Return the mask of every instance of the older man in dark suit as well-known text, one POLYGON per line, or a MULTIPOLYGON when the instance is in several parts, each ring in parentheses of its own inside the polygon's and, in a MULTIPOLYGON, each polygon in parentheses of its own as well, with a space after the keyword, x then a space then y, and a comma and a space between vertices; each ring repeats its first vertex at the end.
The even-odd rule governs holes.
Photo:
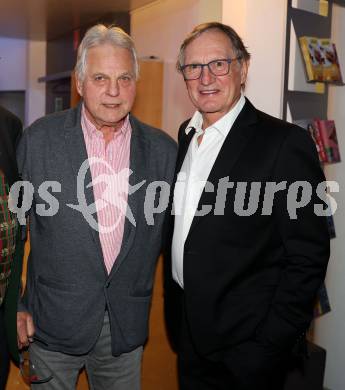
POLYGON ((148 324, 155 266, 161 247, 164 213, 154 213, 159 197, 159 190, 154 181, 171 183, 175 167, 176 143, 162 131, 144 124, 129 113, 135 97, 138 68, 135 48, 130 37, 119 28, 96 25, 88 31, 80 44, 76 68, 77 88, 83 99, 78 107, 42 118, 25 130, 18 152, 19 170, 35 191, 29 214, 31 251, 28 263, 27 289, 18 314, 18 330, 20 345, 25 346, 33 339, 29 349, 31 359, 35 365, 37 377, 46 383, 33 384, 32 388, 54 390, 74 390, 80 368, 86 367, 90 388, 97 390, 140 390, 141 361, 143 346, 148 335, 148 324))
POLYGON ((14 262, 18 229, 16 218, 10 211, 8 207, 8 201, 9 189, 13 182, 18 179, 18 174, 15 151, 18 140, 20 138, 22 127, 20 120, 13 114, 0 106, 0 389, 4 389, 6 384, 8 374, 9 362, 9 347, 16 352, 16 315, 15 317, 19 284, 19 278, 21 266, 21 259, 20 257, 14 262), (5 322, 8 322, 8 329, 5 331, 5 322), (9 337, 11 342, 9 346, 9 337))
POLYGON ((272 117, 256 109, 242 93, 246 81, 250 56, 238 34, 231 27, 218 23, 208 23, 196 27, 181 45, 178 68, 183 75, 190 98, 197 110, 193 117, 181 125, 179 132, 179 151, 177 165, 177 178, 174 194, 174 225, 172 243, 172 263, 167 265, 168 278, 166 288, 167 313, 172 336, 178 349, 180 388, 184 390, 280 390, 290 351, 298 339, 302 337, 312 319, 313 305, 316 293, 325 275, 329 254, 329 238, 326 219, 315 214, 314 206, 317 202, 325 208, 324 176, 320 167, 315 147, 307 132, 295 126, 272 117))

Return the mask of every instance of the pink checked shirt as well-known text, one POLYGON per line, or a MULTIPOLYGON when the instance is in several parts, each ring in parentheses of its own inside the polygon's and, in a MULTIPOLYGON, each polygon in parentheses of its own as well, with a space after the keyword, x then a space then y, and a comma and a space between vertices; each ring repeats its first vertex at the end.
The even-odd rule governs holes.
POLYGON ((87 117, 83 105, 82 110, 81 123, 91 171, 93 189, 97 213, 100 240, 106 269, 109 274, 116 259, 120 251, 123 237, 126 210, 128 195, 128 175, 130 151, 131 129, 128 114, 122 127, 114 133, 113 139, 106 145, 102 132, 95 127, 87 117))

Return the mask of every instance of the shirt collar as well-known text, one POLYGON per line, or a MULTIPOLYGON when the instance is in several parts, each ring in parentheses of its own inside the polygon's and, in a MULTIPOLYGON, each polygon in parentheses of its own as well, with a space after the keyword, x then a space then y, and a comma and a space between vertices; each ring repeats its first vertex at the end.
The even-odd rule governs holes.
MULTIPOLYGON (((241 111, 245 103, 245 98, 242 92, 240 98, 233 108, 216 122, 208 128, 215 128, 222 136, 226 137, 230 130, 237 117, 241 111)), ((202 128, 203 120, 202 114, 198 111, 196 111, 185 129, 185 133, 188 135, 190 131, 194 128, 197 134, 203 132, 202 128)))
MULTIPOLYGON (((84 104, 82 104, 81 117, 82 129, 83 127, 84 132, 86 132, 89 137, 97 136, 98 137, 103 137, 103 135, 101 131, 93 124, 87 116, 84 104)), ((129 117, 129 114, 127 114, 123 124, 119 130, 122 134, 124 136, 129 129, 130 127, 129 117)))
POLYGON ((202 130, 202 126, 203 120, 202 115, 199 111, 195 111, 194 115, 193 116, 190 121, 185 130, 185 133, 188 135, 191 130, 194 129, 196 133, 200 133, 204 130, 202 130))

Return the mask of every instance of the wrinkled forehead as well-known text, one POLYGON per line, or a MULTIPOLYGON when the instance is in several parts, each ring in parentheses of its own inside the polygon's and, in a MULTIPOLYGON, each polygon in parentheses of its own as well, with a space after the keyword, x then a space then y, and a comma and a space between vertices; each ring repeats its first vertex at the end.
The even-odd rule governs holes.
POLYGON ((186 61, 193 60, 198 57, 206 55, 212 57, 213 55, 220 58, 228 57, 228 56, 232 57, 235 53, 232 43, 229 37, 223 32, 217 29, 211 29, 203 32, 187 43, 185 47, 184 54, 184 60, 186 61))
POLYGON ((135 66, 135 62, 131 51, 127 48, 116 45, 106 43, 100 45, 94 46, 88 49, 85 59, 85 66, 86 70, 94 67, 124 69, 128 71, 134 71, 135 66))
POLYGON ((223 47, 229 50, 233 51, 234 49, 233 45, 229 36, 223 31, 216 28, 211 28, 211 29, 203 31, 198 35, 192 38, 187 44, 185 48, 186 49, 191 45, 197 45, 201 46, 205 44, 207 42, 212 42, 216 45, 222 46, 223 47))

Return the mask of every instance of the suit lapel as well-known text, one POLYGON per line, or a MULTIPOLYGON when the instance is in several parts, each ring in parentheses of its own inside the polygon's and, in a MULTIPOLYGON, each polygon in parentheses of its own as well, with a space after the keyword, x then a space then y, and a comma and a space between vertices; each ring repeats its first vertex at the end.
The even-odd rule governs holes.
MULTIPOLYGON (((201 209, 202 205, 212 205, 212 214, 214 211, 214 207, 216 199, 218 184, 220 179, 229 176, 238 159, 241 155, 252 135, 255 127, 253 125, 257 120, 256 110, 246 98, 246 103, 234 123, 224 142, 212 168, 209 176, 207 180, 214 185, 214 192, 207 192, 203 189, 198 205, 198 209, 201 209)), ((197 224, 202 220, 202 216, 194 216, 188 235, 189 236, 197 224)))
MULTIPOLYGON (((174 197, 174 193, 177 176, 180 171, 188 149, 190 143, 196 131, 193 129, 187 134, 185 134, 185 128, 183 128, 181 137, 179 138, 178 153, 176 163, 174 176, 173 183, 171 187, 169 202, 169 207, 168 205, 167 213, 171 227, 171 235, 174 228, 174 217, 172 212, 173 206, 174 197)), ((186 125, 187 125, 189 121, 186 121, 186 125)))
POLYGON ((185 130, 183 128, 183 134, 179 142, 179 149, 176 164, 175 174, 177 175, 179 172, 181 168, 187 152, 188 150, 189 145, 195 133, 195 130, 193 129, 187 134, 184 133, 185 130))
MULTIPOLYGON (((86 147, 83 132, 81 126, 81 110, 82 104, 80 103, 76 109, 70 111, 66 119, 65 126, 65 144, 67 153, 69 156, 73 173, 73 177, 77 178, 80 169, 83 163, 88 159, 86 147)), ((87 164, 88 169, 86 171, 83 189, 87 206, 95 203, 94 195, 92 186, 87 187, 89 183, 92 183, 91 170, 87 164)), ((101 259, 105 272, 106 272, 100 240, 98 231, 89 226, 92 238, 95 243, 100 260, 101 259)), ((97 213, 94 211, 93 218, 97 219, 97 213)))

